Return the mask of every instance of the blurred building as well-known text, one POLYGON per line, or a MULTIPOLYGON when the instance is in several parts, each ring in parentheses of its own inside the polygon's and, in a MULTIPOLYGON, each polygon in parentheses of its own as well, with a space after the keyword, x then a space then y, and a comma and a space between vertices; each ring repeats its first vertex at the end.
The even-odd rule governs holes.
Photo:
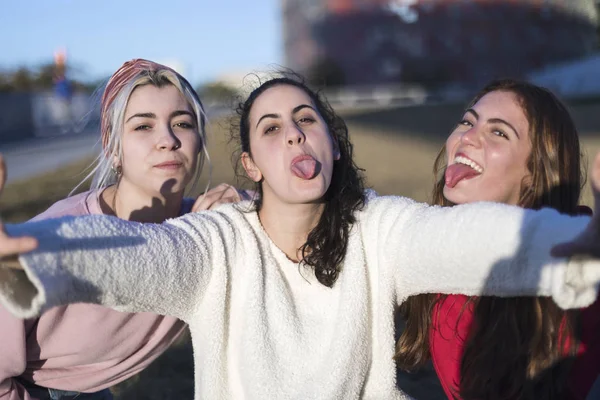
POLYGON ((597 49, 597 21, 596 0, 282 0, 284 39, 286 62, 289 67, 309 76, 326 78, 328 83, 356 85, 395 82, 419 82, 431 84, 457 82, 464 84, 479 85, 493 78, 504 76, 522 77, 549 64, 571 60, 587 56, 597 49))

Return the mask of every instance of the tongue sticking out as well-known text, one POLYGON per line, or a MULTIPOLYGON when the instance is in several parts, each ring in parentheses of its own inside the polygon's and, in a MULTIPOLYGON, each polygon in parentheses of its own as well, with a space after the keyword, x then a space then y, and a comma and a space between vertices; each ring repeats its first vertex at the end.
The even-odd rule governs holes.
POLYGON ((464 179, 470 179, 481 174, 472 168, 463 164, 457 163, 451 165, 446 168, 445 175, 445 183, 449 188, 453 188, 459 182, 464 179))
POLYGON ((315 177, 316 171, 316 160, 311 158, 300 160, 291 165, 291 169, 293 174, 300 178, 305 180, 309 180, 315 177))

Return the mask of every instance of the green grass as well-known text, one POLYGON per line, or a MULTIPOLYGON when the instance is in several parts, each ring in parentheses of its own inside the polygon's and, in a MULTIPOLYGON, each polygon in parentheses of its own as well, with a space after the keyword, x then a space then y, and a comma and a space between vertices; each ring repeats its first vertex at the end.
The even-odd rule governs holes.
MULTIPOLYGON (((90 159, 73 163, 51 172, 29 179, 15 182, 7 185, 0 199, 0 209, 3 221, 8 222, 21 222, 30 218, 44 211, 53 203, 66 197, 69 193, 86 175, 82 173, 92 160, 90 159)), ((84 185, 79 191, 87 190, 88 185, 84 185)))

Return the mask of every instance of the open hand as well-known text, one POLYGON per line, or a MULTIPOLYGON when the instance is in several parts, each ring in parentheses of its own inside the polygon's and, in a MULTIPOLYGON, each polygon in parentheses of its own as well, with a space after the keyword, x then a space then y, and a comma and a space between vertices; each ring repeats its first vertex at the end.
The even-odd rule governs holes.
MULTIPOLYGON (((0 222, 0 257, 1 265, 19 269, 20 265, 16 262, 16 258, 19 254, 28 252, 37 248, 37 240, 32 237, 20 237, 16 238, 10 237, 6 234, 2 222, 0 222)), ((0 195, 3 190, 6 180, 6 166, 3 158, 0 154, 0 195)))
POLYGON ((243 200, 243 192, 239 192, 236 188, 228 184, 222 183, 199 196, 192 208, 192 212, 196 212, 200 211, 213 209, 222 204, 231 203, 235 203, 243 200))
POLYGON ((600 258, 600 152, 595 157, 591 170, 591 185, 594 197, 594 210, 592 218, 585 230, 572 241, 556 245, 552 250, 551 254, 556 257, 562 257, 585 256, 596 258, 600 258))

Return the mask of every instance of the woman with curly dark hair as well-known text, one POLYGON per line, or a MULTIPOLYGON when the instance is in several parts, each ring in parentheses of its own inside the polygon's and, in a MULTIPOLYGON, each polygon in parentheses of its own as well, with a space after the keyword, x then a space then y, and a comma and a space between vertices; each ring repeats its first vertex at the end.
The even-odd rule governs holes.
MULTIPOLYGON (((0 232, 0 254, 10 268, 0 268, 0 300, 15 313, 26 318, 54 305, 78 301, 97 302, 124 310, 147 310, 177 316, 190 325, 194 349, 197 399, 245 398, 250 399, 402 399, 408 397, 395 386, 393 310, 409 295, 430 292, 474 294, 550 296, 562 307, 582 306, 594 302, 600 271, 596 261, 553 259, 549 250, 557 243, 571 239, 586 228, 590 219, 564 216, 553 210, 535 211, 502 205, 482 204, 440 209, 399 197, 379 197, 364 191, 360 171, 354 163, 346 125, 320 96, 299 81, 285 77, 268 80, 252 92, 240 108, 241 162, 248 177, 257 184, 258 199, 170 220, 160 225, 144 225, 103 217, 61 219, 5 227, 12 238, 0 232), (34 250, 14 260, 13 254, 34 250)), ((600 248, 600 239, 592 235, 591 244, 600 248)))

